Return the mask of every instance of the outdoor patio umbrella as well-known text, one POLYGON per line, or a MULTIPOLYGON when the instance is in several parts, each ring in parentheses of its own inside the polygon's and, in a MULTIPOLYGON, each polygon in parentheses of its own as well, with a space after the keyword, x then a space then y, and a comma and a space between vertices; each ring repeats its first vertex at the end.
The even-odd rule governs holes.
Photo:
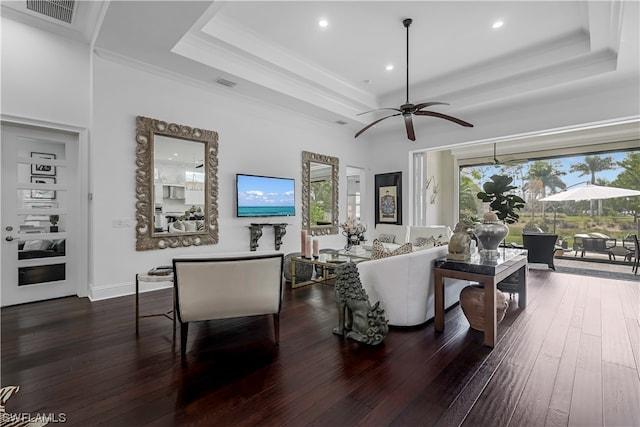
POLYGON ((570 189, 541 199, 539 201, 568 201, 591 200, 595 200, 615 198, 636 196, 640 196, 640 191, 613 187, 608 187, 588 184, 583 186, 570 189))
MULTIPOLYGON (((613 187, 608 187, 588 184, 583 186, 572 188, 556 194, 540 199, 540 201, 569 201, 592 200, 597 200, 626 197, 640 196, 640 191, 613 187)), ((556 227, 556 212, 554 208, 554 234, 556 227)))

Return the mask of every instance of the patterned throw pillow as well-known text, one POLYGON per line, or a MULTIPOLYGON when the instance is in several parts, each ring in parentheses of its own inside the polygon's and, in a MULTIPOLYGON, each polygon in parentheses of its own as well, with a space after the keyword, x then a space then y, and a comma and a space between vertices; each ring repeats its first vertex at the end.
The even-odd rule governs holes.
POLYGON ((415 246, 422 248, 422 249, 427 248, 434 247, 436 244, 436 238, 432 236, 430 237, 420 237, 416 238, 415 246))
POLYGON ((380 234, 377 240, 378 240, 383 243, 395 243, 395 235, 389 234, 380 234))
POLYGON ((377 239, 373 241, 372 248, 372 258, 373 260, 397 255, 406 254, 413 252, 413 248, 411 243, 407 243, 391 251, 386 250, 381 242, 377 239))

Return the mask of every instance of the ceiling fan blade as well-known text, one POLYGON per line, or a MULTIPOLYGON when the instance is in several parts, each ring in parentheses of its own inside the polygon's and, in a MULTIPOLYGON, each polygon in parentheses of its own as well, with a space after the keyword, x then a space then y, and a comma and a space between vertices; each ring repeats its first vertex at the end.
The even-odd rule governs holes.
POLYGON ((413 114, 427 116, 430 116, 440 118, 454 122, 462 126, 469 127, 473 127, 473 125, 469 123, 451 116, 435 112, 429 111, 418 111, 413 114))
POLYGON ((416 111, 421 109, 427 107, 435 105, 450 105, 450 104, 442 102, 424 102, 426 103, 421 103, 414 106, 416 107, 414 107, 416 111))
POLYGON ((413 125, 412 121, 412 117, 411 114, 403 114, 404 118, 406 130, 407 132, 407 136, 411 141, 415 141, 415 134, 413 125))
POLYGON ((402 113, 396 113, 398 114, 394 114, 386 116, 371 123, 362 129, 357 133, 355 134, 354 138, 356 138, 359 136, 368 129, 378 123, 387 118, 400 115, 402 113))
POLYGON ((400 112, 402 112, 402 110, 395 108, 379 108, 381 109, 377 109, 364 112, 357 114, 357 116, 358 116, 374 112, 378 111, 389 110, 400 112))

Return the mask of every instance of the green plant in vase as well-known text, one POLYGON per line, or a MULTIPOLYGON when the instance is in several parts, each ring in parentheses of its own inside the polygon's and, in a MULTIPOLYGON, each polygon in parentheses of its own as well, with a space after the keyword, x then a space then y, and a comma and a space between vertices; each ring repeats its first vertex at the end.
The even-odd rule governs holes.
POLYGON ((519 218, 518 211, 525 206, 525 201, 520 197, 509 192, 518 188, 511 184, 514 178, 504 175, 493 175, 488 182, 483 184, 483 191, 477 193, 477 198, 483 202, 489 203, 490 212, 484 215, 482 223, 475 225, 475 233, 482 246, 481 256, 488 259, 495 259, 499 257, 499 253, 497 249, 500 243, 508 234, 508 228, 506 224, 515 223, 519 218))
POLYGON ((50 227, 50 232, 58 232, 58 228, 57 224, 59 220, 59 215, 50 215, 49 218, 50 223, 52 224, 50 227))

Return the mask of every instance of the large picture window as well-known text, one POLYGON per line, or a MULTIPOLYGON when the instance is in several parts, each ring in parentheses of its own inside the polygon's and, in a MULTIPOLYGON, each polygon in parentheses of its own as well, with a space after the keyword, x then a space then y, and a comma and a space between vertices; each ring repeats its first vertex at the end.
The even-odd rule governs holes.
POLYGON ((507 175, 513 178, 514 192, 526 201, 526 206, 520 212, 520 220, 511 226, 507 242, 522 243, 522 230, 527 229, 558 234, 561 239, 567 242, 570 249, 576 235, 588 233, 598 233, 622 240, 629 234, 637 234, 640 209, 640 197, 616 197, 604 199, 590 199, 555 201, 542 201, 547 197, 565 190, 585 185, 595 185, 640 191, 640 150, 599 153, 549 158, 531 159, 527 161, 503 162, 461 166, 459 173, 459 218, 478 220, 488 208, 475 196, 492 175, 507 175))

